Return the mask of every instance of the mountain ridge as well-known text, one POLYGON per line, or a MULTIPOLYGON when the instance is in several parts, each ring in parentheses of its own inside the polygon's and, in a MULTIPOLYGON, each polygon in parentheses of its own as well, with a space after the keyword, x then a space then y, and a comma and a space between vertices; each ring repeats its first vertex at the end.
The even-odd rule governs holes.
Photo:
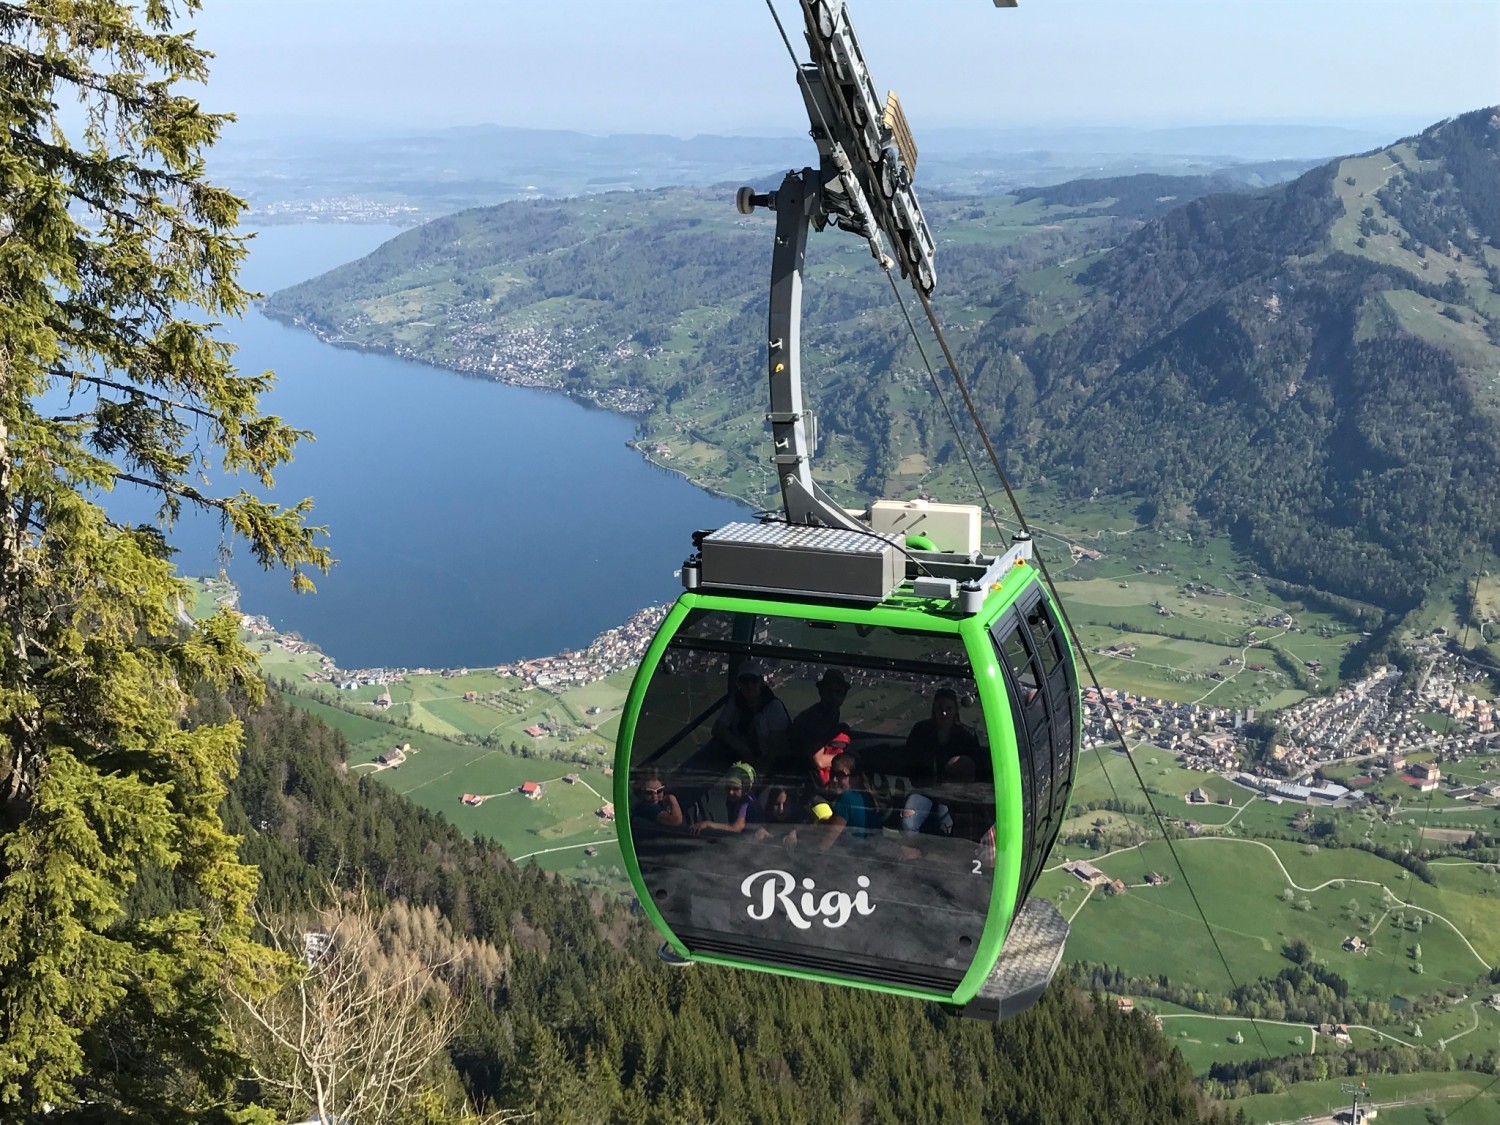
MULTIPOLYGON (((1095 488, 1140 496, 1154 519, 1225 527, 1271 571, 1405 613, 1458 553, 1496 542, 1500 344, 1500 212, 1482 188, 1500 179, 1496 111, 1484 108, 1380 149, 1330 162, 1278 188, 1226 191, 1224 180, 1185 177, 1084 181, 997 197, 942 198, 927 205, 939 243, 939 287, 987 429, 1007 448, 1011 470, 1024 480, 1046 476, 1085 496, 1095 488)), ((273 296, 267 312, 337 340, 512 379, 501 353, 526 334, 549 342, 532 373, 540 383, 639 413, 647 443, 711 446, 689 477, 742 496, 760 480, 756 466, 767 221, 731 216, 703 192, 663 191, 477 210, 407 233, 364 260, 273 296)), ((951 479, 958 456, 879 278, 849 241, 818 238, 809 252, 804 337, 812 401, 841 403, 824 418, 825 471, 851 499, 929 491, 951 479)))

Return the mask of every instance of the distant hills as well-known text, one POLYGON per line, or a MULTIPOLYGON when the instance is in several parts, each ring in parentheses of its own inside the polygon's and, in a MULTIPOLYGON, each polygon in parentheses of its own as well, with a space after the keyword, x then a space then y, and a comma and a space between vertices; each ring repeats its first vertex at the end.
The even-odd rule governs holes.
MULTIPOLYGON (((571 196, 625 188, 637 190, 758 180, 808 162, 810 152, 804 131, 758 136, 611 134, 485 125, 460 128, 384 132, 284 122, 273 130, 236 126, 215 150, 213 172, 248 197, 254 222, 393 217, 406 222, 515 199, 571 196)), ((922 181, 930 192, 977 194, 1086 176, 1219 173, 1256 185, 1282 182, 1336 153, 1368 148, 1388 134, 1352 127, 1263 124, 1165 129, 1093 128, 934 129, 922 131, 922 181)))
MULTIPOLYGON (((1322 164, 1291 182, 1261 190, 1231 175, 1094 178, 999 196, 934 198, 927 207, 939 245, 938 302, 992 432, 1017 476, 1089 495, 1096 491, 1138 495, 1156 521, 1227 528, 1272 573, 1401 612, 1418 603, 1433 580, 1460 568, 1500 533, 1500 122, 1485 108, 1371 152, 1322 164)), ((344 343, 386 350, 493 377, 556 387, 642 415, 642 429, 698 481, 745 495, 765 491, 761 348, 770 221, 737 216, 721 194, 676 190, 509 204, 448 217, 398 237, 365 259, 273 296, 267 311, 344 343)), ((957 451, 884 281, 855 240, 821 235, 810 253, 804 336, 812 393, 824 404, 822 472, 850 498, 933 490, 962 499, 957 451)))

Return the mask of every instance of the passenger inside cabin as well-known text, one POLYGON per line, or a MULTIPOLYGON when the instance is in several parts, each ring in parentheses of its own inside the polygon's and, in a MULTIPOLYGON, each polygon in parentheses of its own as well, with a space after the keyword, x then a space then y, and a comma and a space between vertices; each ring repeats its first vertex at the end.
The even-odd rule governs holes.
POLYGON ((835 801, 840 793, 832 780, 831 772, 834 761, 849 750, 851 739, 847 729, 841 729, 836 731, 812 753, 809 762, 810 767, 807 777, 808 801, 835 801))
POLYGON ((931 717, 916 723, 908 737, 906 747, 906 762, 912 781, 919 786, 933 784, 938 780, 943 763, 956 756, 968 757, 978 763, 984 755, 976 735, 959 721, 960 708, 957 693, 950 688, 939 688, 933 696, 931 717))
POLYGON ((789 847, 798 844, 798 827, 809 819, 808 811, 794 799, 790 788, 782 785, 774 785, 765 790, 760 799, 764 820, 755 830, 755 839, 779 843, 789 847))
POLYGON ((695 836, 706 833, 737 835, 761 823, 764 819, 760 804, 752 793, 755 771, 749 764, 738 761, 724 780, 725 805, 727 812, 725 822, 704 820, 694 824, 690 830, 695 836))
POLYGON ((869 789, 855 754, 845 752, 837 757, 830 768, 830 780, 839 794, 833 805, 833 814, 826 823, 825 832, 821 847, 826 850, 842 840, 846 842, 859 842, 880 834, 881 828, 879 804, 874 794, 869 789))
POLYGON ((908 797, 901 812, 901 828, 903 832, 979 841, 994 823, 994 801, 982 799, 989 793, 988 786, 977 785, 978 766, 972 757, 956 755, 944 763, 938 783, 908 797))
POLYGON ((806 756, 825 744, 834 734, 847 729, 841 721, 841 708, 849 693, 849 685, 843 673, 838 669, 831 668, 825 670, 817 682, 818 701, 797 715, 791 724, 790 739, 792 753, 800 760, 805 760, 806 756))
POLYGON ((721 709, 712 729, 713 741, 734 757, 745 761, 758 770, 765 771, 784 759, 791 720, 785 705, 776 697, 767 682, 765 669, 757 664, 748 662, 741 665, 737 673, 735 689, 721 709))
POLYGON ((653 772, 642 775, 637 786, 637 798, 631 805, 630 814, 633 820, 643 821, 666 827, 680 827, 685 821, 677 798, 668 791, 659 774, 653 772))

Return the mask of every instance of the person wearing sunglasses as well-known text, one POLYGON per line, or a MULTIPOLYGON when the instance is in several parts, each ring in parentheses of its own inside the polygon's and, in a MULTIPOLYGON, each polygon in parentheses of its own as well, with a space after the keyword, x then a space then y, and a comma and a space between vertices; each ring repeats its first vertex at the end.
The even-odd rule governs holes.
POLYGON ((848 842, 861 841, 880 832, 881 826, 881 813, 875 794, 868 789, 864 775, 854 754, 846 752, 835 758, 830 768, 830 784, 837 796, 833 805, 833 815, 826 823, 826 830, 821 846, 825 850, 832 847, 841 840, 848 842))
POLYGON ((638 798, 631 806, 631 815, 634 820, 653 822, 664 827, 680 827, 684 822, 684 817, 677 798, 668 792, 659 774, 651 773, 643 776, 637 787, 638 798))

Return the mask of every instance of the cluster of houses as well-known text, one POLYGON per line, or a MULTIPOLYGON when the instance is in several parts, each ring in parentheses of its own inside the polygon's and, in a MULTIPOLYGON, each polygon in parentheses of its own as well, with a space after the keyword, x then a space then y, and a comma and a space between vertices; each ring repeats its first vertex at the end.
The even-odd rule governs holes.
MULTIPOLYGON (((522 689, 580 686, 636 666, 665 614, 665 605, 643 609, 620 626, 605 631, 581 652, 565 650, 557 655, 495 666, 494 673, 522 680, 522 689)), ((322 655, 322 671, 308 671, 304 677, 311 682, 327 682, 346 692, 373 685, 383 688, 372 704, 378 710, 385 711, 394 704, 388 686, 412 677, 438 675, 447 679, 469 675, 469 667, 436 669, 428 667, 400 668, 375 667, 351 670, 339 669, 331 657, 322 655)), ((275 641, 292 652, 317 651, 314 645, 283 634, 275 641)), ((266 618, 243 616, 242 626, 253 631, 270 632, 272 628, 266 618)), ((547 724, 538 724, 525 730, 531 737, 542 737, 551 732, 547 724)), ((480 693, 468 690, 462 694, 466 702, 478 702, 480 693)), ((590 714, 598 714, 598 707, 590 708, 590 714)))
MULTIPOLYGON (((590 338, 597 326, 558 324, 545 329, 535 324, 497 325, 489 305, 482 301, 471 301, 449 308, 444 353, 440 359, 429 349, 419 349, 398 341, 390 344, 390 350, 399 357, 414 359, 489 378, 510 385, 562 389, 564 373, 574 368, 582 355, 591 353, 607 361, 632 359, 639 349, 630 341, 603 347, 590 338)), ((655 406, 655 399, 643 388, 627 386, 600 390, 569 388, 569 393, 621 413, 647 413, 655 406)))
POLYGON ((546 688, 595 682, 617 671, 637 665, 665 615, 666 606, 658 606, 639 611, 623 624, 604 632, 580 652, 565 650, 558 655, 496 666, 495 673, 520 679, 525 687, 546 688))
POLYGON ((1124 894, 1128 886, 1120 879, 1112 878, 1086 861, 1074 861, 1064 865, 1064 870, 1073 875, 1090 888, 1101 888, 1108 894, 1124 894))
MULTIPOLYGON (((1288 733, 1284 741, 1271 747, 1270 758, 1276 777, 1259 777, 1240 771, 1246 747, 1243 726, 1256 720, 1253 708, 1242 711, 1142 697, 1114 689, 1087 689, 1084 695, 1084 747, 1113 746, 1119 739, 1109 718, 1112 713, 1131 743, 1145 743, 1175 754, 1184 768, 1220 774, 1265 794, 1268 799, 1353 804, 1364 799, 1344 786, 1313 781, 1312 773, 1322 765, 1347 760, 1373 759, 1359 785, 1398 770, 1417 791, 1430 792, 1442 785, 1441 769, 1436 762, 1420 762, 1407 769, 1407 754, 1438 749, 1445 756, 1500 749, 1494 704, 1461 690, 1464 673, 1456 659, 1432 652, 1428 673, 1419 680, 1415 700, 1393 703, 1394 692, 1402 677, 1399 671, 1385 667, 1331 695, 1311 698, 1278 713, 1277 722, 1288 733), (1440 733, 1417 717, 1431 718, 1434 713, 1451 717, 1454 729, 1440 733)), ((1500 785, 1455 788, 1448 795, 1461 799, 1500 798, 1500 785)), ((1207 792, 1188 794, 1188 803, 1205 803, 1207 792)))
POLYGON ((272 201, 253 208, 252 212, 257 218, 278 220, 293 219, 304 221, 377 223, 406 225, 418 220, 421 212, 417 206, 346 195, 272 201))

